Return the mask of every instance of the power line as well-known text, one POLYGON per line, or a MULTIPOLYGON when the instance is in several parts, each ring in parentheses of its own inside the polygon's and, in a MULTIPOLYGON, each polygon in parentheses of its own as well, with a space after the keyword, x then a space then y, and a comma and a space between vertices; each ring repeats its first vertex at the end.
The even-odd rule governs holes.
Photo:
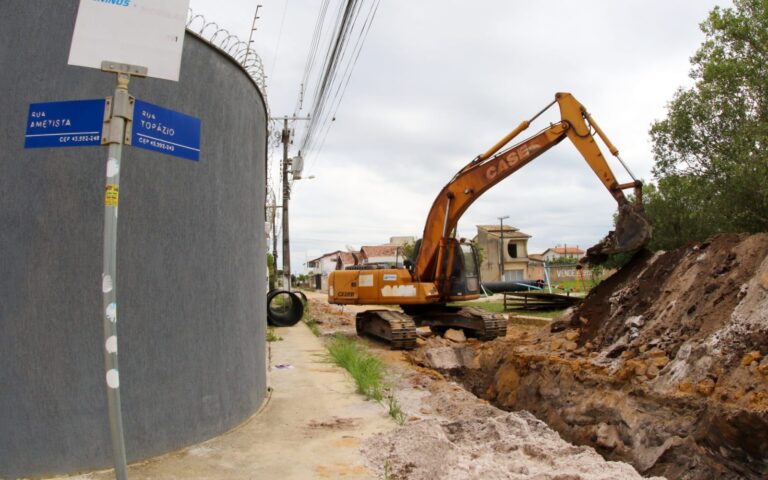
MULTIPOLYGON (((337 46, 339 46, 338 54, 335 58, 332 67, 329 71, 327 86, 327 95, 325 90, 321 92, 320 104, 315 111, 315 118, 319 122, 316 127, 321 137, 323 128, 328 125, 333 121, 333 117, 325 112, 326 102, 330 95, 331 90, 339 70, 339 66, 346 52, 347 40, 353 30, 360 11, 359 5, 356 1, 346 4, 350 8, 345 14, 351 12, 348 17, 348 21, 344 22, 343 27, 338 37, 337 46)), ((317 135, 314 135, 314 129, 308 132, 306 145, 302 144, 302 151, 306 151, 308 156, 316 142, 317 135)), ((351 63, 347 61, 347 67, 351 63)), ((334 100, 331 100, 331 107, 334 100)))
POLYGON ((322 116, 330 80, 334 77, 338 63, 340 48, 346 35, 351 13, 356 0, 348 0, 344 6, 343 13, 340 11, 341 15, 337 15, 337 19, 334 38, 328 48, 321 75, 316 82, 314 101, 311 111, 313 119, 309 123, 305 136, 300 149, 302 152, 306 151, 317 125, 322 116))
MULTIPOLYGON (((377 12, 380 0, 372 0, 368 2, 356 0, 348 0, 340 5, 335 23, 334 34, 326 49, 325 60, 320 73, 314 83, 311 114, 311 120, 303 133, 300 150, 305 159, 310 160, 313 165, 317 154, 323 147, 333 121, 349 85, 352 73, 359 59, 362 48, 377 12), (360 27, 359 24, 362 17, 366 18, 360 27), (364 8, 367 3, 368 7, 366 14, 364 8)), ((306 81, 303 86, 306 92, 306 81)))
MULTIPOLYGON (((327 123, 327 127, 321 141, 320 146, 317 151, 318 155, 323 148, 332 124, 347 88, 353 71, 356 65, 371 26, 378 10, 380 0, 376 0, 369 11, 368 16, 361 30, 362 34, 358 36, 358 40, 353 50, 354 59, 351 64, 349 63, 342 79, 343 87, 341 82, 336 91, 336 95, 333 100, 338 99, 331 115, 332 121, 327 123)), ((318 156, 316 155, 312 158, 312 162, 308 164, 307 171, 309 172, 318 156)))
POLYGON ((286 16, 288 4, 288 0, 285 0, 284 8, 283 10, 282 17, 275 49, 275 52, 273 56, 272 63, 270 71, 272 76, 275 74, 276 63, 279 50, 281 42, 282 34, 286 16))
POLYGON ((294 116, 302 109, 304 94, 311 71, 313 67, 321 37, 325 18, 330 0, 323 0, 318 14, 308 55, 305 63, 305 67, 301 82, 299 95, 296 106, 294 110, 294 116))

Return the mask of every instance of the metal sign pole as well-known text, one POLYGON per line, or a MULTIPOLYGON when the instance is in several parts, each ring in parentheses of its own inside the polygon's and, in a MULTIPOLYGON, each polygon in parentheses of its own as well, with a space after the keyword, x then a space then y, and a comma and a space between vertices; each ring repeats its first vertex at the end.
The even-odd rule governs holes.
POLYGON ((117 340, 116 263, 116 253, 120 166, 123 143, 130 143, 130 126, 133 118, 134 100, 127 92, 131 74, 145 77, 147 69, 109 62, 103 62, 102 71, 117 73, 117 83, 113 99, 107 101, 106 111, 110 114, 105 120, 104 134, 102 142, 109 145, 106 169, 104 232, 103 273, 102 285, 103 295, 103 316, 106 380, 110 428, 116 479, 127 480, 127 469, 120 396, 117 340))

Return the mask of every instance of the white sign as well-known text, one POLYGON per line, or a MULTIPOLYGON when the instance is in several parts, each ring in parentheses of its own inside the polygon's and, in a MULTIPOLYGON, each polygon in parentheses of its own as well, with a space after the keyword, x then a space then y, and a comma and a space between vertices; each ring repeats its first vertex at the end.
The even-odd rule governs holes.
POLYGON ((80 0, 69 57, 68 64, 101 69, 102 60, 147 67, 149 77, 178 81, 189 0, 80 0))

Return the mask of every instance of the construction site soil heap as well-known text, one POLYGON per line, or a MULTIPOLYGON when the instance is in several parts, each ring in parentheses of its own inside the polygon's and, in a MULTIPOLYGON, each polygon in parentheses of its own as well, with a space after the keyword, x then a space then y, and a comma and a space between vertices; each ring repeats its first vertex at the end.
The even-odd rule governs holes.
MULTIPOLYGON (((593 446, 608 459, 627 461, 645 475, 658 475, 673 479, 768 479, 768 234, 744 235, 729 234, 667 252, 642 252, 617 273, 596 287, 580 305, 568 310, 548 328, 513 328, 507 338, 473 346, 475 355, 467 359, 466 345, 461 346, 462 366, 450 372, 477 395, 506 410, 528 410, 573 443, 593 446)), ((413 358, 427 358, 416 351, 413 358)))

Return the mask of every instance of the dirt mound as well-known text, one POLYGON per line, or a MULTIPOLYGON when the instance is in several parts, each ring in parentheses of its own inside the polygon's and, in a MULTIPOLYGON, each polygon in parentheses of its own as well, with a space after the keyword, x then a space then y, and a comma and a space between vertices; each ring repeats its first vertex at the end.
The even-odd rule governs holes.
POLYGON ((323 334, 342 333, 355 333, 355 310, 354 306, 351 307, 328 304, 324 296, 313 295, 309 300, 310 304, 310 310, 312 319, 317 323, 320 330, 323 334))
POLYGON ((385 478, 414 480, 483 478, 491 479, 587 480, 642 479, 630 465, 617 462, 607 462, 591 448, 574 446, 561 439, 558 434, 527 412, 513 413, 500 412, 497 416, 486 418, 471 418, 448 423, 433 419, 419 421, 374 438, 365 448, 371 461, 385 466, 385 478))
POLYGON ((725 369, 733 367, 745 353, 763 348, 762 354, 768 353, 767 335, 768 329, 766 304, 768 283, 766 256, 768 252, 768 234, 749 236, 719 235, 704 243, 691 245, 674 251, 652 255, 647 253, 600 286, 572 313, 570 321, 575 327, 587 322, 581 329, 580 344, 590 342, 599 350, 609 350, 610 355, 617 355, 628 349, 637 353, 642 346, 658 347, 673 359, 684 344, 701 343, 705 340, 713 340, 712 349, 726 361, 725 369))
POLYGON ((385 478, 405 480, 434 479, 517 479, 558 480, 641 479, 640 475, 628 464, 605 461, 593 448, 572 445, 563 440, 557 433, 527 412, 506 412, 487 403, 431 371, 411 368, 402 373, 402 382, 411 388, 397 388, 397 399, 408 419, 406 424, 391 431, 374 436, 364 442, 363 449, 369 467, 385 478))
POLYGON ((506 409, 528 410, 573 443, 592 445, 608 458, 631 462, 640 472, 678 479, 707 479, 766 478, 768 470, 768 234, 751 235, 719 235, 704 243, 692 244, 671 252, 645 253, 593 290, 583 303, 569 311, 558 321, 567 328, 554 334, 545 328, 531 335, 507 338, 476 347, 476 361, 466 364, 459 378, 477 394, 506 409))

